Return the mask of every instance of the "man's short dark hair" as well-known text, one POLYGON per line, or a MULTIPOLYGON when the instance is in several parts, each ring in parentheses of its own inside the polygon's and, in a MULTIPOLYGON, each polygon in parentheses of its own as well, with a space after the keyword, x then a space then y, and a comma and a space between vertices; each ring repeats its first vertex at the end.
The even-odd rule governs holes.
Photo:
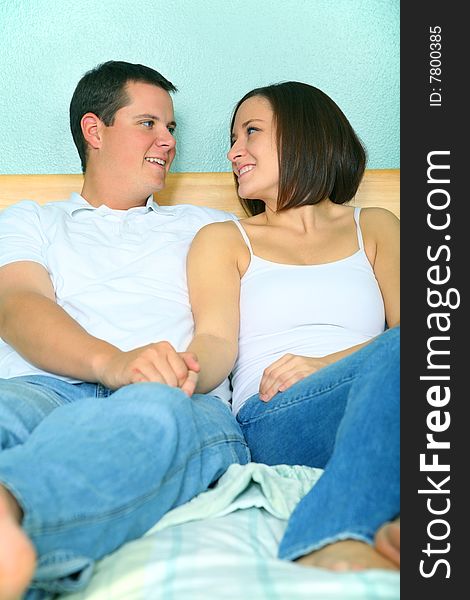
POLYGON ((87 144, 82 132, 81 119, 88 112, 92 112, 101 119, 106 126, 112 125, 117 111, 131 102, 125 86, 130 82, 142 82, 157 86, 168 92, 176 92, 177 88, 168 80, 155 70, 147 66, 120 61, 109 61, 99 65, 85 74, 78 83, 71 100, 70 107, 70 124, 72 135, 80 157, 83 173, 86 169, 87 157, 87 144))
MULTIPOLYGON (((236 113, 243 102, 251 97, 258 96, 266 99, 270 104, 274 114, 279 168, 279 185, 277 209, 279 211, 299 206, 315 204, 327 198, 339 205, 353 199, 363 175, 366 163, 366 151, 346 117, 334 101, 319 89, 305 83, 289 81, 255 89, 247 93, 237 104, 233 114, 230 133, 232 134, 236 113)), ((265 204, 260 199, 239 199, 248 214, 252 215, 264 212, 265 204)))

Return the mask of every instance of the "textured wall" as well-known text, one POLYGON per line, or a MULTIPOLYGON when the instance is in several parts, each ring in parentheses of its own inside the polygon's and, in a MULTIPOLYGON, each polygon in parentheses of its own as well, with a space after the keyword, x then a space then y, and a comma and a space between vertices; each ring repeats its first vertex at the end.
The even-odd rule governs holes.
POLYGON ((341 106, 369 150, 369 168, 395 168, 399 166, 399 0, 182 0, 166 1, 146 0, 0 0, 0 173, 79 173, 81 166, 68 129, 68 105, 76 83, 84 72, 101 62, 112 59, 143 63, 154 67, 171 80, 180 90, 175 97, 178 149, 173 171, 228 171, 225 155, 228 148, 228 123, 233 106, 243 94, 254 87, 288 79, 305 81, 323 89, 341 106))

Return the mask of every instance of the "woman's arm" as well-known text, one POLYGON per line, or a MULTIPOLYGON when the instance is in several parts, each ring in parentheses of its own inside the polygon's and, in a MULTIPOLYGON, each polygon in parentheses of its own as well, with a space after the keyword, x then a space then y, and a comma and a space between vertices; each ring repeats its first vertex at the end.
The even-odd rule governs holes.
POLYGON ((238 348, 240 277, 237 252, 240 247, 240 236, 235 226, 230 222, 210 224, 201 229, 194 239, 188 255, 187 264, 188 287, 195 324, 194 337, 187 350, 196 355, 200 366, 200 370, 196 389, 196 393, 206 393, 214 389, 228 376, 236 360, 238 348))
POLYGON ((384 300, 386 321, 389 328, 399 325, 400 319, 400 223, 397 217, 388 210, 380 208, 368 208, 361 211, 361 223, 367 255, 370 260, 384 300))

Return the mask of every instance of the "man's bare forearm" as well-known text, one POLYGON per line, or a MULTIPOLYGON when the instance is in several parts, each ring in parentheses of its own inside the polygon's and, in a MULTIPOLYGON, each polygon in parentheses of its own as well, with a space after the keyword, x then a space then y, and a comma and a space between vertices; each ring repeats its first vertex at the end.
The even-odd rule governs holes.
POLYGON ((104 363, 119 351, 116 347, 89 334, 53 300, 39 293, 22 290, 4 294, 0 300, 0 336, 24 358, 32 364, 48 372, 77 379, 82 381, 97 382, 104 363))

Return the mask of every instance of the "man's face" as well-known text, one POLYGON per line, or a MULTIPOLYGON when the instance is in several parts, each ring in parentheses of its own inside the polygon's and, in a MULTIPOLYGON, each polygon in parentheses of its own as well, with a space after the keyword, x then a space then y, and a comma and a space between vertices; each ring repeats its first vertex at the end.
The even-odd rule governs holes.
POLYGON ((164 188, 166 175, 174 158, 176 142, 173 136, 175 125, 172 99, 166 91, 156 86, 140 82, 129 82, 125 88, 130 98, 130 103, 116 112, 113 126, 102 126, 101 165, 106 171, 106 176, 118 193, 128 190, 137 198, 144 198, 164 188))

